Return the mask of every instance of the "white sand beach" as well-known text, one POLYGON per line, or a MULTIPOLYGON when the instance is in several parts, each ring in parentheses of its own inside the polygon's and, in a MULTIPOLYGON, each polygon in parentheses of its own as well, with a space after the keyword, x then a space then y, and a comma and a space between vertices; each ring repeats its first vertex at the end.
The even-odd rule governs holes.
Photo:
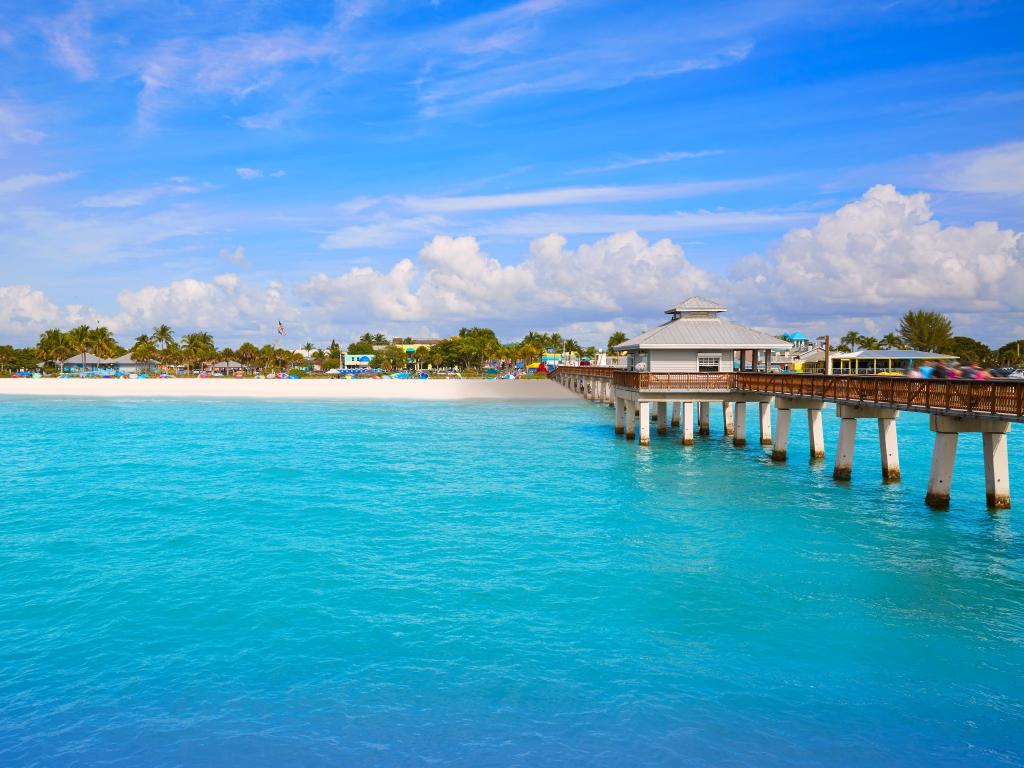
POLYGON ((340 380, 318 379, 197 379, 13 379, 0 379, 0 396, 96 397, 121 398, 179 398, 342 399, 430 400, 573 400, 579 397, 551 380, 487 380, 473 379, 451 380, 398 380, 390 379, 340 380))

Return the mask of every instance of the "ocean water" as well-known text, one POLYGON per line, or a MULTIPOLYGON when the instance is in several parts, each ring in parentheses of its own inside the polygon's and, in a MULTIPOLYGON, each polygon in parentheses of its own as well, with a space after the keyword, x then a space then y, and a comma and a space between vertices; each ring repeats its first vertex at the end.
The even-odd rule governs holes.
MULTIPOLYGON (((933 512, 923 505, 931 442, 925 417, 904 414, 899 423, 904 482, 880 484, 875 425, 862 424, 851 484, 830 480, 838 419, 825 412, 827 462, 807 461, 805 422, 795 417, 788 464, 774 466, 757 442, 736 450, 723 439, 716 407, 711 436, 684 450, 675 431, 644 449, 613 436, 611 409, 590 403, 446 403, 44 400, 0 399, 0 766, 581 766, 1024 765, 1024 523, 1019 509, 990 514, 985 508, 980 438, 962 437, 949 512, 933 512)), ((1012 493, 1024 510, 1024 434, 1010 434, 1012 493)))

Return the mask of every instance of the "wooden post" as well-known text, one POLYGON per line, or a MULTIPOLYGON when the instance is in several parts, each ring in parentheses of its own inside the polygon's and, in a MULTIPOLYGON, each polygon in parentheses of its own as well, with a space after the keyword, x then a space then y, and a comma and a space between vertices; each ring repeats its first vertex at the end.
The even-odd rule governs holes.
POLYGON ((776 419, 776 425, 772 455, 772 460, 778 462, 785 462, 787 458, 789 429, 790 429, 792 411, 788 408, 777 408, 776 419))
POLYGON ((706 436, 710 434, 710 402, 706 401, 701 401, 699 404, 698 434, 702 436, 706 436))
POLYGON ((853 462, 857 419, 853 418, 841 418, 840 429, 836 452, 833 479, 840 481, 847 481, 851 479, 853 462))
POLYGON ((656 405, 657 417, 657 431, 660 436, 668 433, 668 405, 667 401, 658 401, 656 405))
POLYGON ((733 443, 734 447, 742 447, 746 445, 746 421, 747 401, 736 401, 734 405, 735 409, 733 443))
POLYGON ((881 458, 882 476, 884 482, 898 482, 901 478, 897 437, 896 418, 878 418, 879 445, 881 458))
POLYGON ((822 410, 815 408, 808 408, 807 413, 809 440, 810 458, 813 460, 823 459, 825 456, 823 434, 823 427, 822 410))
POLYGON ((759 430, 760 441, 761 445, 772 445, 771 402, 759 402, 760 419, 759 430))
POLYGON ((950 497, 950 486, 955 460, 956 449, 959 436, 957 432, 940 432, 936 431, 930 473, 925 501, 928 506, 938 509, 948 508, 950 497))
POLYGON ((650 444, 650 427, 651 415, 650 402, 642 401, 639 405, 639 444, 645 446, 650 444))
POLYGON ((615 414, 615 434, 618 435, 624 434, 624 419, 626 407, 625 401, 621 398, 615 396, 614 400, 615 414))
POLYGON ((733 414, 731 407, 733 403, 726 401, 722 401, 722 414, 724 426, 724 433, 726 436, 730 436, 734 434, 733 414))
POLYGON ((682 431, 682 436, 681 441, 683 445, 692 446, 694 443, 694 428, 693 403, 689 401, 683 402, 682 431))
POLYGON ((1010 507, 1010 497, 1007 442, 1007 437, 1005 433, 995 433, 985 432, 983 436, 983 441, 986 493, 987 506, 992 509, 1002 509, 1010 507))
POLYGON ((672 401, 671 426, 676 427, 680 426, 680 421, 681 401, 672 401))

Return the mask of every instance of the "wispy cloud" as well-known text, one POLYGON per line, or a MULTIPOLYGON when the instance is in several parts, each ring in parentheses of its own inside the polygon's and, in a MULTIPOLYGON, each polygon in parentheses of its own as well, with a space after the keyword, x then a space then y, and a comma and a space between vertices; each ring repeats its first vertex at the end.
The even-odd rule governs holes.
POLYGON ((703 158, 722 154, 722 150, 707 150, 703 151, 685 151, 665 152, 648 157, 623 159, 606 165, 581 169, 572 172, 574 175, 615 171, 644 166, 676 162, 681 160, 703 158))
POLYGON ((933 188, 957 192, 1004 195, 1024 195, 1024 140, 937 157, 928 173, 930 184, 933 188))
POLYGON ((235 169, 238 177, 244 180, 251 180, 264 177, 264 173, 261 169, 246 167, 240 167, 235 169))
POLYGON ((60 172, 52 174, 23 174, 0 180, 0 194, 6 194, 22 192, 36 187, 63 182, 77 177, 77 172, 60 172))
POLYGON ((52 54, 58 63, 70 71, 80 80, 90 80, 96 76, 97 71, 88 49, 92 36, 92 27, 93 15, 91 5, 85 1, 75 3, 69 11, 43 24, 44 33, 51 47, 52 54))
POLYGON ((219 253, 220 257, 237 265, 244 265, 247 263, 246 254, 246 250, 244 246, 240 245, 233 249, 227 248, 221 249, 219 253))
POLYGON ((185 184, 189 180, 182 177, 174 177, 170 180, 175 184, 161 184, 140 188, 121 190, 104 194, 88 196, 79 202, 80 206, 90 208, 125 208, 143 205, 169 194, 194 194, 212 188, 211 184, 185 184))
POLYGON ((45 138, 45 133, 30 126, 31 120, 25 107, 17 103, 11 102, 2 102, 0 106, 0 147, 7 143, 37 144, 45 138))
POLYGON ((560 187, 500 194, 428 197, 412 196, 393 198, 399 205, 410 210, 448 213, 543 207, 674 199, 731 191, 764 185, 773 180, 764 178, 684 182, 668 184, 560 187))

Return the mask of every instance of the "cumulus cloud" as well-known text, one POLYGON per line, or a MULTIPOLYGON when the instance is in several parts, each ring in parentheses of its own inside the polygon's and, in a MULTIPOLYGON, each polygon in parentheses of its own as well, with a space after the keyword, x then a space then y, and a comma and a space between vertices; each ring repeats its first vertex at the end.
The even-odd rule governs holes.
POLYGON ((294 310, 286 304, 282 283, 271 282, 261 289, 244 284, 236 274, 219 275, 208 281, 187 278, 162 286, 149 286, 136 290, 122 291, 117 298, 122 313, 117 319, 118 328, 144 328, 155 324, 166 323, 176 326, 208 329, 214 332, 231 336, 248 333, 254 337, 271 332, 279 320, 290 320, 296 317, 294 310))
POLYGON ((743 264, 744 275, 739 278, 750 301, 771 299, 778 312, 787 309, 795 315, 835 315, 838 311, 888 313, 923 304, 939 310, 968 312, 1021 311, 1024 305, 1024 235, 988 222, 978 222, 969 227, 944 226, 933 218, 927 193, 903 195, 890 185, 873 186, 859 199, 820 219, 814 227, 792 229, 766 259, 752 259, 743 264))
POLYGON ((44 293, 27 285, 12 285, 10 286, 0 286, 0 333, 19 337, 26 333, 34 333, 40 328, 56 323, 60 316, 59 308, 46 297, 44 293))
POLYGON ((666 239, 651 243, 631 230, 573 249, 561 235, 554 234, 532 241, 528 255, 520 264, 506 265, 487 255, 474 237, 436 236, 420 250, 417 261, 403 259, 386 272, 359 266, 340 276, 315 275, 298 292, 311 304, 321 306, 338 318, 370 316, 392 321, 471 320, 532 316, 531 322, 543 318, 553 322, 575 317, 588 320, 616 314, 648 313, 651 305, 671 302, 691 292, 705 290, 713 283, 711 275, 688 262, 682 248, 666 239))

